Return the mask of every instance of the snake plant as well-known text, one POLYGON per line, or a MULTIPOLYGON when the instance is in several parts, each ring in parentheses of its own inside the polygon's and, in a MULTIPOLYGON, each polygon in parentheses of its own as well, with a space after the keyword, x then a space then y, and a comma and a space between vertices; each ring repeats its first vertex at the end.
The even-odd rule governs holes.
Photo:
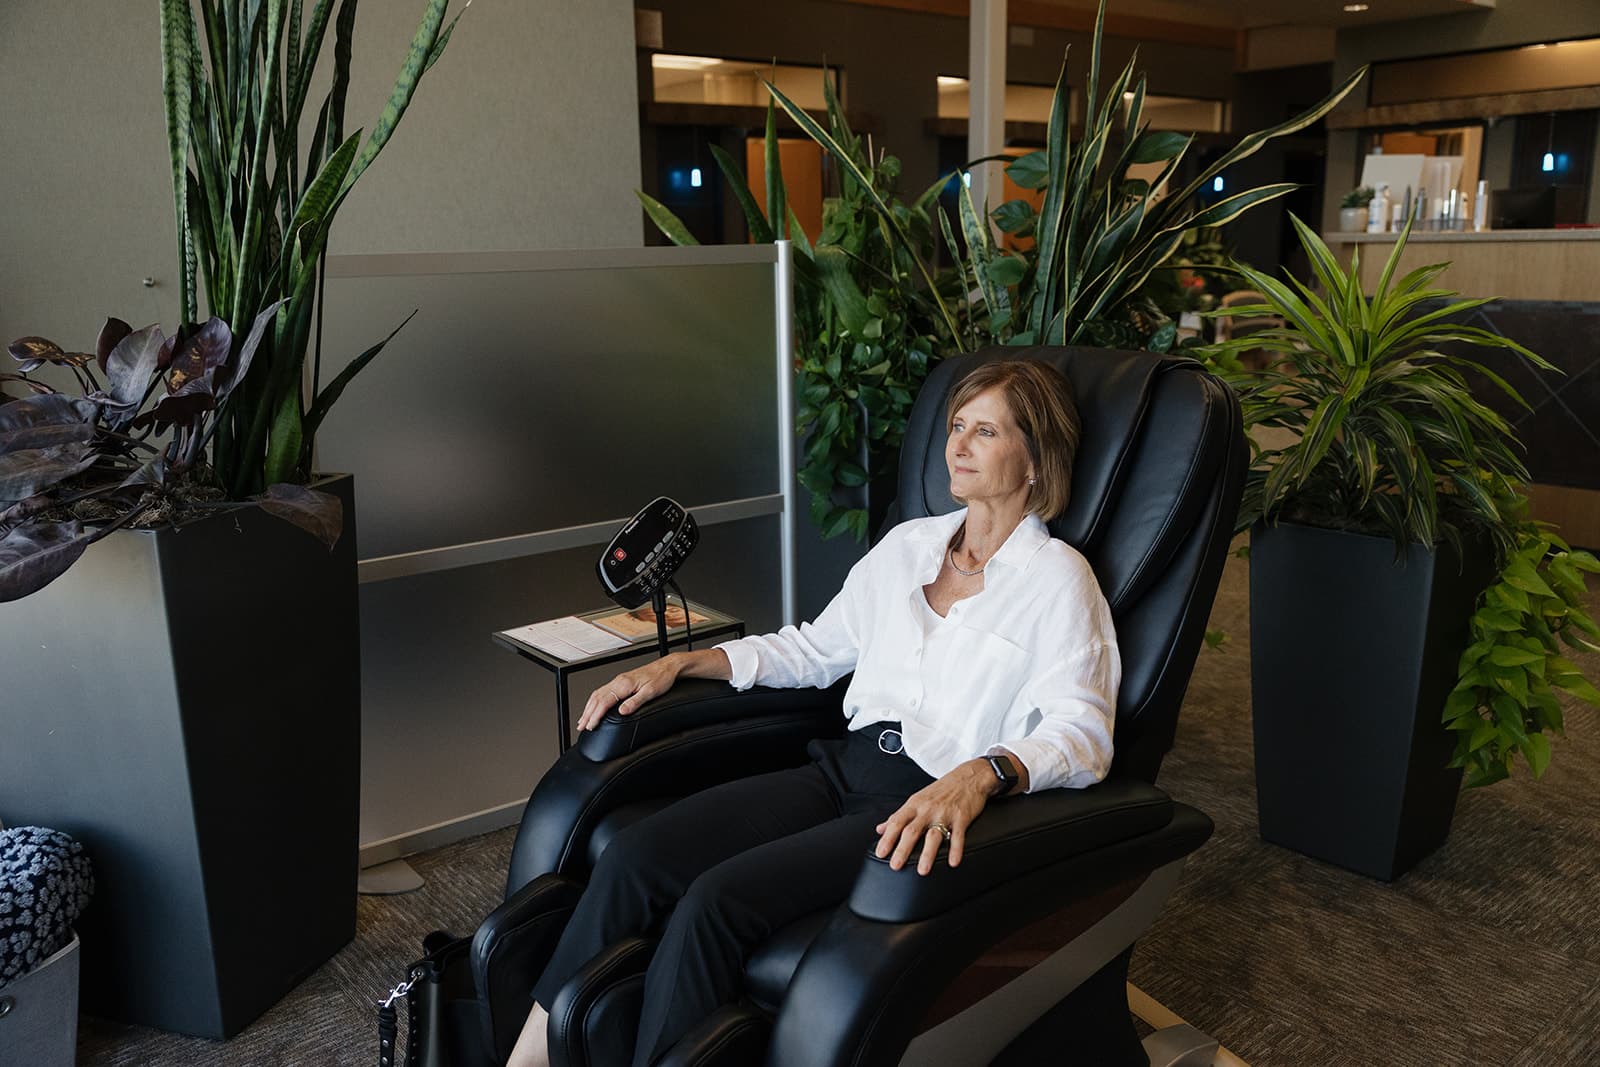
MULTIPOLYGON (((1079 138, 1072 138, 1065 62, 1056 83, 1044 150, 1019 157, 1005 171, 1018 186, 1045 194, 1037 212, 1024 200, 1007 201, 991 212, 974 202, 965 184, 958 198, 958 221, 940 215, 941 231, 966 283, 954 296, 943 291, 917 244, 909 221, 880 196, 869 197, 887 234, 915 264, 912 281, 919 282, 957 348, 968 351, 986 344, 1095 344, 1107 324, 1125 316, 1152 272, 1166 265, 1188 231, 1221 225, 1296 188, 1292 183, 1274 183, 1241 191, 1209 205, 1197 204, 1197 196, 1228 168, 1258 152, 1268 141, 1300 131, 1326 116, 1354 87, 1366 70, 1356 70, 1319 103, 1279 125, 1246 135, 1183 186, 1168 190, 1195 139, 1190 134, 1151 130, 1143 120, 1146 78, 1136 74, 1137 53, 1109 84, 1102 85, 1102 43, 1105 3, 1101 0, 1091 41, 1085 94, 1086 120, 1079 138), (1031 250, 1015 254, 999 248, 985 220, 990 216, 1006 232, 1035 238, 1031 250), (1128 179, 1129 168, 1137 164, 1161 164, 1155 181, 1128 179)), ((846 175, 869 186, 866 175, 828 130, 771 84, 768 90, 792 120, 832 155, 846 175)), ((1176 329, 1167 323, 1151 347, 1163 351, 1172 345, 1176 329)))
POLYGON ((197 320, 201 281, 210 313, 226 322, 235 338, 243 338, 266 307, 277 309, 247 374, 218 413, 210 462, 225 491, 240 498, 272 484, 306 480, 316 429, 351 378, 382 350, 387 339, 355 358, 340 375, 323 385, 318 360, 306 403, 304 371, 330 226, 354 184, 389 142, 424 75, 442 55, 457 22, 445 22, 449 0, 428 0, 386 105, 367 134, 345 132, 357 0, 316 0, 307 11, 303 0, 161 0, 162 72, 185 321, 197 320), (302 144, 303 119, 331 20, 334 29, 333 72, 307 143, 302 144))

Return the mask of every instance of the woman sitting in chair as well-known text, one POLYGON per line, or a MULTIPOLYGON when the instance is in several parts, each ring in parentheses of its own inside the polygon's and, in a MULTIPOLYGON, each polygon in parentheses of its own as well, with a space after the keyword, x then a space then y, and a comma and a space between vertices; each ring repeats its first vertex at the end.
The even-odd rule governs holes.
POLYGON ((647 974, 634 1064, 646 1067, 719 1006, 737 997, 747 952, 790 921, 845 901, 857 876, 865 843, 877 834, 876 854, 897 870, 913 860, 920 875, 931 873, 944 844, 951 867, 962 862, 964 834, 992 797, 1058 787, 1081 788, 1101 780, 1109 770, 1120 663, 1111 616, 1088 562, 1044 526, 1066 508, 1080 425, 1069 382, 1050 365, 1028 361, 984 362, 956 386, 949 401, 945 455, 952 494, 966 509, 898 524, 861 560, 815 622, 692 652, 675 653, 620 675, 591 695, 577 725, 592 730, 611 709, 628 716, 683 677, 725 679, 737 688, 826 686, 854 670, 844 701, 845 739, 812 742, 804 767, 735 780, 689 796, 621 831, 607 847, 535 990, 534 1003, 509 1067, 548 1065, 547 1014, 559 990, 588 960, 624 937, 661 931, 647 974))

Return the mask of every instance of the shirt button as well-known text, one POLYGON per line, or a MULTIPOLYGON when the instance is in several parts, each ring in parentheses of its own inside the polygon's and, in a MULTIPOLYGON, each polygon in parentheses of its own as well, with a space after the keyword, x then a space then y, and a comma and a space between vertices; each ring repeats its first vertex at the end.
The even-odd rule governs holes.
POLYGON ((912 708, 916 708, 919 703, 919 698, 913 697, 909 703, 912 708))

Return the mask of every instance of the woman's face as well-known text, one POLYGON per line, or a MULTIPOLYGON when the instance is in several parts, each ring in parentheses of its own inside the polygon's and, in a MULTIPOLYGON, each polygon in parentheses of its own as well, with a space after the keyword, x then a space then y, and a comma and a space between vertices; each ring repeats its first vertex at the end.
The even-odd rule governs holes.
POLYGON ((1034 475, 1033 465, 1024 436, 1016 424, 999 386, 978 394, 956 411, 947 440, 945 454, 950 477, 952 495, 970 502, 996 503, 1014 496, 1026 497, 1029 490, 1028 479, 1034 475))

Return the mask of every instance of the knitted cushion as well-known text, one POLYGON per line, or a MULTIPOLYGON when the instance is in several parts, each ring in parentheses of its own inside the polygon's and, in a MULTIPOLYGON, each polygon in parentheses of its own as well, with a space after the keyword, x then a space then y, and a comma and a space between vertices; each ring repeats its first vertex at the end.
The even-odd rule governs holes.
POLYGON ((82 845, 63 833, 39 827, 18 827, 0 831, 0 988, 23 976, 71 941, 71 925, 86 906, 94 888, 91 867, 82 845))

